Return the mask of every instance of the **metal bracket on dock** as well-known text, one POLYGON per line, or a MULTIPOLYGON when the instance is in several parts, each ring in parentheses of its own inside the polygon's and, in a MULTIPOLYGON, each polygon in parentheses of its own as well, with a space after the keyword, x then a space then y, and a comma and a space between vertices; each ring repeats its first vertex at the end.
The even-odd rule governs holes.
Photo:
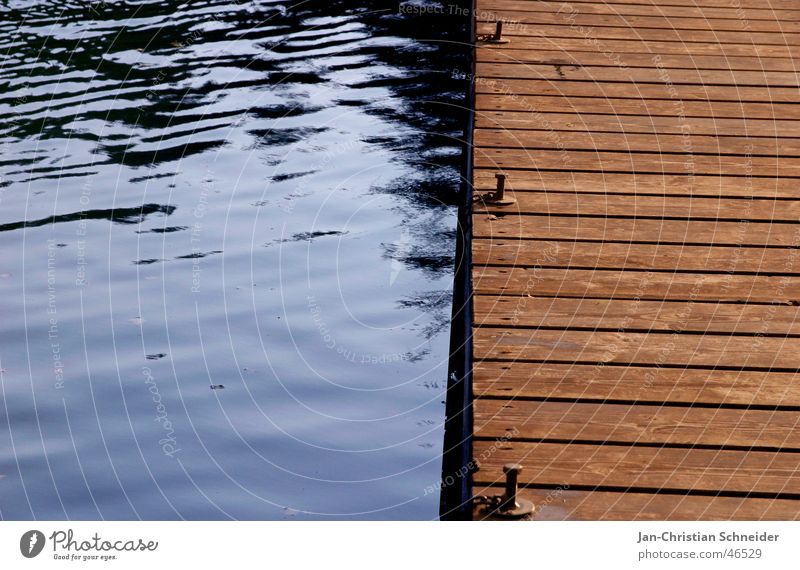
POLYGON ((506 174, 498 173, 496 175, 497 182, 497 186, 494 192, 480 196, 480 199, 484 204, 496 206, 508 206, 516 203, 516 200, 512 197, 505 195, 505 188, 506 174))
POLYGON ((495 44, 505 44, 510 42, 510 40, 502 38, 503 21, 499 20, 496 23, 496 29, 494 34, 487 34, 476 37, 479 42, 495 44))
POLYGON ((530 501, 518 498, 517 495, 518 475, 523 469, 520 464, 510 463, 503 466, 503 471, 506 476, 506 486, 504 495, 497 495, 490 497, 481 496, 474 498, 478 501, 485 504, 489 507, 491 515, 502 518, 517 519, 525 518, 533 513, 535 509, 534 504, 530 501))

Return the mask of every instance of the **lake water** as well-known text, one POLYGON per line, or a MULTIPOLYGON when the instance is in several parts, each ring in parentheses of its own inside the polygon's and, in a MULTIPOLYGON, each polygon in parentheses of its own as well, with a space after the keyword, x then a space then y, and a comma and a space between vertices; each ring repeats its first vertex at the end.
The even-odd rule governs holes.
POLYGON ((464 17, 400 12, 397 2, 303 1, 294 4, 263 1, 29 1, 0 1, 0 519, 432 519, 437 517, 449 327, 464 84, 452 79, 452 70, 465 67, 464 17))

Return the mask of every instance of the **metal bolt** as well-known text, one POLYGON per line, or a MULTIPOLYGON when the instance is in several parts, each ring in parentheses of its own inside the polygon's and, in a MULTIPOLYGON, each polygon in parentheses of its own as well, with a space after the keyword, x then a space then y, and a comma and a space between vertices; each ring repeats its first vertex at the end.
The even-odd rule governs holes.
POLYGON ((522 465, 510 463, 503 466, 503 471, 506 476, 506 481, 504 501, 500 508, 506 510, 515 508, 519 506, 516 501, 516 497, 518 481, 518 475, 522 470, 522 465))
POLYGON ((496 191, 493 197, 493 199, 500 201, 504 199, 504 189, 505 185, 506 175, 502 173, 496 173, 497 184, 496 191))
POLYGON ((495 206, 506 206, 514 204, 516 201, 512 196, 506 197, 504 194, 506 174, 502 173, 496 173, 497 185, 495 191, 484 195, 481 197, 485 204, 489 204, 495 206))
POLYGON ((480 41, 482 41, 494 44, 504 44, 509 43, 509 40, 502 38, 503 24, 503 20, 497 20, 495 32, 492 36, 487 34, 479 37, 480 41))
POLYGON ((503 471, 506 476, 506 489, 499 508, 497 509, 496 514, 502 517, 513 518, 522 518, 533 513, 534 507, 532 502, 522 499, 517 498, 518 475, 522 471, 523 467, 519 464, 513 463, 508 463, 503 466, 503 471))

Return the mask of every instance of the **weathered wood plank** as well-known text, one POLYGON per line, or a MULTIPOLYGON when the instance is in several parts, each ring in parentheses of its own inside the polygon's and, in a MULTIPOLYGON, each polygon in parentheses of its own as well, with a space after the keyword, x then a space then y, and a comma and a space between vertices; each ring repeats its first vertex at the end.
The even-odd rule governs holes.
POLYGON ((723 37, 741 41, 741 36, 752 38, 756 43, 772 34, 786 37, 786 43, 797 43, 800 24, 797 20, 778 20, 775 15, 770 19, 761 19, 736 17, 730 18, 716 18, 660 15, 620 15, 613 13, 593 13, 583 10, 552 12, 542 12, 511 10, 495 7, 479 14, 480 20, 485 21, 501 20, 516 24, 509 27, 509 31, 527 35, 527 27, 538 27, 544 25, 560 25, 570 27, 595 27, 628 28, 632 30, 652 29, 672 32, 678 37, 686 37, 690 42, 694 31, 709 31, 719 33, 722 41, 729 41, 723 37), (724 32, 740 33, 739 37, 728 35, 724 32))
POLYGON ((796 223, 774 223, 730 221, 708 221, 611 217, 605 218, 575 216, 541 215, 516 215, 503 212, 485 213, 477 207, 473 219, 473 237, 481 239, 515 239, 568 240, 697 245, 759 246, 784 247, 800 245, 800 229, 796 223))
MULTIPOLYGON (((507 187, 512 190, 549 191, 588 193, 603 192, 610 195, 630 194, 635 195, 716 196, 800 199, 800 187, 795 180, 754 176, 743 181, 741 177, 654 173, 650 174, 625 174, 601 172, 529 171, 516 171, 507 181, 507 187)), ((497 169, 486 168, 474 170, 474 183, 478 191, 495 189, 497 169)))
POLYGON ((796 348, 797 339, 754 336, 748 337, 712 335, 616 332, 479 328, 474 330, 474 358, 479 361, 484 359, 517 361, 558 362, 621 364, 672 366, 747 368, 766 370, 777 369, 795 372, 800 369, 796 348))
MULTIPOLYGON (((767 10, 792 10, 797 8, 797 4, 792 0, 737 0, 736 5, 746 9, 759 8, 767 10)), ((681 7, 686 6, 696 6, 701 8, 714 7, 731 8, 730 0, 669 0, 669 5, 681 7)), ((616 6, 632 5, 655 6, 659 8, 665 6, 661 0, 615 0, 610 3, 616 6)), ((565 4, 580 9, 586 5, 597 4, 599 0, 569 0, 566 2, 556 2, 560 5, 565 4)), ((481 9, 490 9, 494 4, 490 5, 486 2, 482 2, 481 9)), ((516 0, 527 2, 530 0, 516 0)))
MULTIPOLYGON (((592 106, 589 99, 580 104, 575 98, 558 108, 561 112, 542 111, 534 107, 521 111, 481 111, 476 114, 476 129, 504 129, 511 135, 523 130, 540 131, 569 131, 583 133, 636 133, 674 135, 685 134, 745 137, 757 140, 760 136, 781 144, 784 138, 794 140, 800 132, 800 120, 783 120, 779 122, 769 119, 752 119, 660 116, 652 114, 633 115, 619 114, 613 111, 607 114, 597 113, 605 109, 592 106)), ((496 102, 486 106, 505 107, 504 96, 487 96, 483 98, 496 98, 496 102)), ((662 102, 651 102, 664 106, 664 113, 669 113, 669 105, 662 102)), ((641 109, 641 112, 648 113, 653 109, 641 109)), ((800 119, 800 112, 795 109, 796 115, 800 119)))
MULTIPOLYGON (((634 493, 595 492, 579 491, 561 488, 547 489, 522 489, 519 494, 522 498, 533 502, 536 508, 531 520, 552 521, 583 520, 634 521, 767 521, 800 520, 800 510, 795 500, 748 498, 717 496, 634 493)), ((502 494, 502 489, 497 487, 480 487, 475 490, 475 494, 488 496, 502 494)), ((487 516, 482 510, 476 509, 475 520, 482 520, 487 516)))
MULTIPOLYGON (((501 45, 493 44, 478 44, 478 49, 484 53, 491 51, 518 50, 528 51, 535 50, 550 50, 574 54, 580 52, 591 52, 600 53, 612 64, 625 63, 625 54, 672 55, 722 56, 737 57, 753 57, 763 59, 780 58, 794 60, 800 55, 800 47, 785 44, 779 45, 766 45, 746 42, 736 43, 721 43, 714 40, 699 42, 663 41, 651 38, 646 39, 629 34, 625 37, 619 39, 588 37, 572 34, 550 35, 544 36, 533 30, 530 36, 515 35, 511 43, 501 45)), ((481 25, 482 31, 491 32, 491 25, 481 25)))
MULTIPOLYGON (((747 32, 732 30, 680 29, 665 28, 662 21, 661 27, 633 27, 628 25, 613 27, 596 25, 572 26, 565 24, 544 24, 530 25, 525 28, 520 25, 511 30, 511 26, 507 26, 504 35, 512 38, 520 36, 527 37, 544 37, 591 38, 599 40, 612 39, 629 39, 634 36, 644 40, 733 44, 751 43, 769 46, 798 46, 797 33, 785 34, 778 32, 747 32)), ((478 22, 478 34, 492 34, 495 28, 496 17, 489 21, 478 22)))
POLYGON ((796 72, 797 63, 792 58, 682 54, 651 54, 642 48, 648 44, 640 43, 636 52, 620 54, 603 53, 575 50, 564 51, 543 49, 521 49, 505 48, 501 49, 479 48, 476 54, 477 61, 484 63, 515 63, 525 65, 560 65, 566 67, 576 65, 582 67, 591 67, 596 66, 652 68, 656 64, 672 69, 693 69, 765 72, 771 71, 796 72))
MULTIPOLYGON (((711 109, 700 116, 724 116, 725 107, 717 102, 730 102, 737 104, 753 102, 758 103, 797 103, 800 99, 800 94, 796 88, 782 87, 764 87, 725 85, 692 85, 656 83, 642 83, 638 84, 619 82, 553 80, 536 78, 521 78, 517 72, 512 78, 479 77, 475 82, 476 94, 498 94, 522 96, 587 97, 596 99, 599 106, 606 99, 625 98, 635 100, 659 100, 672 101, 674 109, 672 115, 678 114, 684 107, 679 103, 683 101, 688 113, 693 113, 689 102, 699 102, 702 109, 711 109), (718 107, 720 113, 714 113, 718 107)), ((736 116, 742 117, 740 110, 736 116)))
POLYGON ((534 124, 524 130, 509 130, 505 128, 480 128, 475 130, 475 144, 482 147, 517 148, 528 150, 540 150, 565 149, 569 150, 631 152, 659 152, 664 153, 783 157, 800 157, 800 138, 785 139, 749 136, 740 137, 693 134, 688 124, 685 134, 649 134, 557 131, 534 124))
MULTIPOLYGON (((793 275, 800 275, 800 249, 770 249, 718 246, 686 246, 635 244, 540 241, 506 240, 488 240, 476 239, 473 244, 473 260, 476 265, 497 265, 586 269, 621 269, 706 272, 739 272, 793 275)), ((698 279, 698 288, 707 286, 707 281, 698 279)))
POLYGON ((800 412, 786 411, 700 408, 671 406, 561 402, 544 402, 518 399, 508 400, 480 399, 474 405, 475 436, 490 439, 503 438, 513 433, 514 439, 571 441, 677 445, 726 446, 800 451, 800 412))
POLYGON ((761 157, 757 156, 747 158, 734 156, 679 155, 673 154, 615 152, 604 151, 548 150, 500 149, 484 147, 476 148, 474 161, 477 168, 501 168, 511 170, 573 170, 607 172, 693 174, 723 174, 747 177, 758 171, 761 175, 788 178, 800 178, 800 159, 790 158, 761 157))
POLYGON ((492 295, 479 295, 474 298, 475 324, 480 326, 572 328, 617 330, 664 331, 685 331, 722 334, 727 333, 777 335, 800 335, 800 306, 726 304, 688 301, 683 303, 656 301, 614 300, 604 299, 569 299, 526 297, 522 298, 492 295))
POLYGON ((476 115, 476 127, 481 128, 500 128, 514 130, 541 130, 596 132, 632 132, 678 134, 689 132, 695 134, 729 135, 753 137, 796 137, 800 131, 800 113, 795 108, 782 113, 783 120, 778 122, 768 118, 770 113, 780 112, 780 104, 771 107, 758 103, 743 103, 739 104, 717 103, 713 109, 707 104, 686 103, 681 105, 683 116, 674 116, 674 102, 656 100, 648 101, 630 99, 598 100, 590 98, 530 97, 517 97, 502 95, 479 95, 477 101, 479 109, 476 115), (721 106, 731 107, 727 117, 721 106), (693 109, 697 114, 702 116, 692 116, 693 109), (768 117, 761 120, 758 116, 768 117))
POLYGON ((476 11, 478 33, 493 33, 495 20, 502 18, 507 45, 477 43, 475 78, 463 73, 475 90, 473 257, 473 329, 474 455, 481 468, 475 475, 476 493, 499 491, 504 462, 522 463, 523 494, 539 505, 535 518, 671 520, 799 518, 800 491, 800 289, 800 74, 800 6, 788 0, 669 0, 555 1, 547 0, 479 0, 476 11), (501 171, 514 204, 499 207, 479 199, 494 189, 501 171))
POLYGON ((607 81, 639 84, 648 83, 664 86, 666 95, 671 85, 714 85, 796 87, 800 86, 800 80, 796 72, 719 70, 650 68, 565 65, 557 62, 544 64, 492 63, 478 62, 476 66, 478 76, 488 78, 516 78, 522 76, 535 79, 599 82, 607 81))
POLYGON ((495 48, 490 45, 479 48, 476 53, 476 61, 484 63, 507 63, 546 65, 578 66, 639 67, 652 67, 659 65, 672 69, 725 70, 761 72, 770 71, 795 72, 797 63, 792 58, 690 54, 684 52, 674 53, 649 53, 645 47, 650 44, 642 42, 631 46, 631 42, 617 41, 623 49, 627 48, 630 52, 614 53, 599 53, 595 51, 584 51, 574 48, 586 47, 585 42, 575 44, 563 50, 527 49, 518 49, 510 47, 495 48))
POLYGON ((649 4, 645 1, 630 4, 618 1, 610 2, 591 2, 516 0, 495 0, 492 4, 493 10, 502 11, 539 12, 566 14, 573 12, 584 14, 603 14, 623 16, 652 16, 682 18, 699 18, 709 20, 724 19, 778 21, 800 21, 800 12, 795 4, 784 3, 782 7, 764 8, 770 4, 766 0, 756 4, 738 1, 735 5, 721 2, 715 6, 705 5, 701 2, 676 2, 670 0, 670 6, 659 2, 649 4))
POLYGON ((513 399, 518 398, 552 398, 582 400, 692 404, 724 404, 728 405, 796 407, 800 405, 800 373, 668 368, 658 367, 654 364, 649 366, 601 366, 581 364, 559 364, 549 363, 518 365, 514 363, 483 361, 474 364, 474 391, 477 398, 487 397, 513 399))
POLYGON ((631 299, 655 299, 686 300, 691 298, 697 300, 760 303, 800 303, 800 277, 732 274, 670 273, 653 272, 646 270, 591 270, 535 267, 474 267, 473 272, 474 287, 477 292, 498 294, 631 299))
POLYGON ((800 494, 800 454, 751 451, 729 451, 596 445, 506 442, 476 441, 474 446, 480 469, 474 476, 477 485, 493 485, 503 481, 502 465, 510 462, 521 463, 524 467, 519 480, 524 484, 563 486, 593 486, 632 489, 716 491, 748 493, 800 494))
POLYGON ((633 197, 622 195, 534 192, 515 192, 517 203, 511 207, 497 207, 480 201, 476 202, 476 212, 487 210, 508 214, 528 213, 544 215, 571 215, 621 217, 643 217, 724 220, 757 222, 787 222, 795 225, 792 237, 795 245, 800 245, 800 200, 796 201, 710 197, 639 196, 633 197))

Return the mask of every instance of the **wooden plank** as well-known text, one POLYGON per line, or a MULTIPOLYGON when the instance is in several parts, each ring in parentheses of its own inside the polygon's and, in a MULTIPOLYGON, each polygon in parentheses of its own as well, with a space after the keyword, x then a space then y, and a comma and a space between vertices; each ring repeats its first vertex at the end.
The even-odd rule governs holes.
POLYGON ((659 220, 636 218, 596 218, 592 217, 547 215, 541 216, 519 216, 511 214, 484 214, 479 209, 473 218, 473 237, 480 239, 514 239, 569 240, 697 245, 761 246, 778 247, 797 246, 800 239, 800 228, 794 223, 769 223, 729 221, 659 220))
POLYGON ((477 168, 500 168, 510 170, 552 170, 645 173, 661 173, 678 174, 682 173, 739 175, 743 177, 750 176, 754 172, 775 177, 794 178, 800 177, 800 159, 765 157, 752 157, 746 160, 741 157, 692 155, 678 155, 651 153, 610 152, 542 150, 530 151, 514 149, 476 148, 474 163, 477 168))
MULTIPOLYGON (((603 172, 517 171, 507 179, 506 188, 517 191, 534 191, 592 193, 604 192, 609 195, 706 196, 745 197, 796 199, 800 198, 800 189, 794 180, 753 176, 743 181, 741 177, 689 175, 685 173, 673 174, 622 174, 603 172)), ((496 189, 496 168, 474 170, 474 186, 479 192, 496 189)))
MULTIPOLYGON (((571 47, 562 50, 528 49, 518 49, 511 47, 492 48, 491 44, 478 49, 476 53, 476 61, 484 63, 507 63, 568 66, 573 65, 590 66, 630 67, 653 67, 657 64, 666 68, 679 69, 727 70, 762 72, 767 71, 797 72, 797 64, 793 58, 691 54, 679 53, 652 54, 644 47, 650 45, 642 42, 631 45, 632 42, 616 41, 624 48, 638 50, 628 53, 585 51, 571 47)), ((574 42, 576 47, 586 47, 586 42, 574 42)), ((562 44, 569 40, 559 40, 562 44)))
POLYGON ((747 368, 764 370, 777 369, 795 372, 800 369, 796 348, 798 344, 797 339, 753 336, 747 337, 708 334, 704 335, 686 334, 598 332, 551 330, 476 328, 473 334, 475 360, 520 360, 542 362, 559 362, 621 364, 672 366, 747 368))
POLYGON ((494 485, 504 480, 502 465, 510 462, 521 463, 524 467, 519 479, 522 484, 605 487, 625 489, 692 490, 750 493, 800 494, 800 454, 752 451, 712 450, 594 445, 508 442, 500 443, 478 440, 473 447, 480 469, 473 477, 478 485, 494 485))
MULTIPOLYGON (((553 24, 538 24, 525 27, 519 25, 512 29, 508 24, 503 35, 516 42, 516 37, 532 37, 588 38, 596 40, 637 38, 646 41, 668 41, 686 43, 757 44, 767 46, 785 46, 798 47, 797 34, 785 34, 778 32, 752 32, 734 31, 673 29, 669 27, 641 27, 621 26, 617 27, 595 26, 576 26, 553 24)), ((492 34, 496 26, 496 19, 489 21, 479 22, 477 26, 478 34, 492 34)))
MULTIPOLYGON (((493 120, 495 124, 515 120, 531 122, 547 119, 554 113, 612 116, 622 121, 651 117, 657 126, 667 121, 680 121, 682 125, 704 124, 700 119, 725 120, 718 128, 723 128, 729 125, 751 126, 755 129, 765 129, 769 135, 784 133, 794 137, 798 131, 797 122, 800 118, 794 103, 775 103, 708 101, 667 100, 663 98, 648 99, 644 97, 612 98, 604 96, 564 96, 554 93, 547 95, 518 95, 497 85, 487 85, 486 92, 477 94, 477 119, 485 118, 493 120), (771 125, 777 118, 788 121, 788 125, 771 125), (545 118, 534 117, 532 113, 546 114, 545 118), (676 108, 680 110, 681 114, 676 114, 676 108)), ((509 128, 525 128, 521 126, 509 125, 509 128)), ((550 84, 542 90, 551 90, 550 84)))
MULTIPOLYGON (((519 170, 506 179, 506 188, 518 194, 525 192, 546 192, 551 195, 559 193, 597 194, 601 192, 608 196, 613 196, 696 197, 775 199, 782 201, 796 200, 800 195, 793 180, 762 177, 743 178, 723 176, 672 174, 545 171, 519 170)), ((482 168, 474 170, 475 189, 480 192, 495 190, 497 168, 482 168)))
POLYGON ((685 369, 650 366, 606 366, 544 363, 521 366, 506 362, 482 361, 474 365, 474 390, 476 398, 554 398, 580 400, 672 403, 692 405, 697 404, 723 404, 727 405, 796 407, 800 405, 800 373, 749 371, 685 369))
POLYGON ((681 331, 723 334, 727 333, 773 335, 800 335, 800 307, 790 306, 725 304, 687 301, 682 303, 670 302, 597 299, 571 299, 478 295, 474 298, 475 326, 528 327, 654 331, 681 331))
MULTIPOLYGON (((731 7, 731 0, 669 0, 665 2, 661 0, 613 0, 607 3, 613 7, 629 5, 640 5, 662 7, 667 6, 687 7, 731 7)), ((746 9, 790 10, 798 8, 794 0, 737 0, 736 5, 746 9)), ((565 4, 580 9, 586 5, 598 3, 598 0, 569 0, 565 2, 561 0, 552 0, 559 8, 565 4)), ((482 3, 481 7, 486 8, 488 4, 482 3)), ((496 6, 493 2, 490 6, 496 6)))
POLYGON ((568 402, 544 402, 518 399, 510 400, 480 399, 474 405, 475 436, 489 439, 504 438, 513 432, 515 440, 549 440, 578 442, 718 446, 800 451, 800 411, 753 410, 646 405, 582 403, 568 402))
POLYGON ((622 68, 613 66, 584 66, 555 63, 541 64, 491 63, 477 62, 476 67, 478 76, 488 78, 521 78, 593 82, 616 82, 638 84, 650 83, 663 86, 666 96, 671 85, 722 85, 745 86, 796 87, 800 85, 797 72, 714 70, 692 69, 672 69, 652 67, 645 68, 633 67, 622 68))
MULTIPOLYGON (((495 129, 500 128, 511 131, 510 135, 516 134, 516 131, 542 129, 550 131, 565 131, 601 133, 608 132, 677 135, 688 133, 695 135, 711 135, 749 137, 766 137, 778 144, 783 144, 783 138, 796 139, 800 133, 800 121, 783 118, 780 122, 773 119, 745 119, 682 117, 651 115, 637 115, 589 113, 585 111, 604 111, 604 105, 591 105, 589 100, 579 104, 574 99, 562 106, 547 105, 548 109, 557 108, 564 112, 543 112, 537 107, 526 107, 522 104, 523 112, 507 111, 479 111, 476 115, 475 127, 479 129, 495 129)), ((505 106, 502 96, 484 96, 482 104, 487 108, 505 106), (485 99, 496 99, 487 104, 485 99)), ((666 106, 665 102, 657 101, 652 103, 666 106)), ((641 108, 640 112, 648 112, 648 108, 641 108)), ((665 107, 662 112, 669 113, 665 107)))
POLYGON ((710 301, 762 303, 800 303, 800 278, 791 276, 778 276, 727 274, 663 273, 644 270, 592 270, 534 267, 474 267, 473 272, 474 289, 478 292, 488 294, 524 295, 629 299, 678 300, 692 299, 710 301))
MULTIPOLYGON (((800 249, 770 249, 718 246, 686 246, 635 244, 508 240, 486 240, 478 239, 473 241, 473 257, 475 265, 507 265, 515 267, 528 266, 586 269, 623 269, 669 271, 761 273, 765 274, 800 275, 800 249)), ((708 285, 700 279, 698 289, 708 285)))
MULTIPOLYGON (((480 78, 476 82, 475 90, 478 95, 478 108, 483 109, 480 96, 484 94, 507 95, 511 100, 508 105, 514 105, 515 98, 519 98, 519 105, 527 104, 524 96, 563 98, 593 98, 600 105, 607 99, 629 99, 633 101, 659 100, 671 102, 673 109, 669 116, 678 116, 682 112, 687 116, 747 118, 742 108, 736 106, 745 103, 800 103, 800 96, 797 89, 785 87, 767 87, 716 85, 651 84, 645 83, 636 84, 619 82, 553 80, 530 78, 480 78), (734 105, 719 105, 720 102, 730 102, 734 105)), ((642 112, 643 108, 649 108, 650 103, 642 103, 636 106, 631 102, 631 106, 619 109, 627 114, 664 114, 656 112, 642 112)), ((771 118, 778 116, 794 117, 783 112, 792 112, 785 106, 779 108, 779 114, 772 110, 766 117, 771 118)), ((519 109, 531 111, 531 107, 519 109)))
POLYGON ((526 130, 490 129, 486 128, 476 129, 474 135, 475 144, 482 147, 517 148, 529 150, 551 149, 647 152, 712 154, 716 155, 800 157, 800 138, 781 139, 764 137, 747 137, 702 135, 692 134, 691 125, 686 125, 685 134, 597 133, 599 132, 583 133, 542 129, 542 125, 533 124, 526 130))
POLYGON ((473 241, 473 329, 474 455, 481 469, 475 474, 476 492, 496 492, 504 480, 503 463, 523 463, 523 494, 542 504, 535 517, 559 519, 673 519, 798 517, 800 490, 800 361, 796 347, 800 338, 800 114, 800 6, 787 0, 666 0, 574 0, 480 0, 476 7, 478 33, 492 33, 496 19, 503 19, 506 45, 477 43, 476 77, 460 74, 475 90, 473 241), (498 172, 506 173, 506 190, 517 202, 500 208, 479 199, 495 189, 498 172))
POLYGON ((657 3, 649 4, 645 2, 630 4, 615 2, 575 2, 520 0, 496 0, 491 4, 494 11, 542 12, 568 14, 575 12, 583 14, 603 14, 625 16, 659 16, 677 18, 700 18, 710 20, 721 19, 781 21, 800 21, 800 10, 796 9, 798 5, 784 4, 783 8, 763 9, 769 4, 765 2, 754 5, 746 5, 741 2, 722 4, 717 7, 691 3, 676 5, 657 3))
POLYGON ((618 217, 637 217, 724 220, 757 222, 787 222, 795 225, 794 231, 787 235, 795 246, 800 245, 800 225, 796 225, 800 217, 800 200, 778 200, 710 197, 631 196, 583 193, 548 192, 513 192, 517 204, 500 207, 478 201, 475 206, 475 211, 480 212, 484 210, 497 211, 502 214, 521 213, 618 217))
MULTIPOLYGON (((619 39, 589 37, 572 35, 572 37, 544 36, 533 30, 530 36, 515 35, 509 44, 478 44, 478 50, 484 53, 491 51, 499 53, 508 50, 551 50, 565 53, 562 57, 579 52, 602 52, 607 60, 615 65, 626 62, 626 54, 673 55, 719 56, 732 57, 755 57, 761 60, 775 58, 794 60, 800 55, 800 47, 787 45, 766 45, 745 42, 737 43, 720 43, 715 40, 703 42, 662 41, 650 38, 646 40, 630 34, 626 37, 619 39)), ((491 25, 483 26, 483 30, 491 31, 491 25)))
MULTIPOLYGON (((626 27, 632 30, 653 29, 674 32, 677 36, 691 38, 694 31, 709 31, 721 34, 728 32, 736 32, 757 42, 769 34, 785 36, 787 43, 797 43, 800 24, 797 20, 778 20, 775 15, 768 19, 744 19, 739 16, 730 18, 686 17, 689 15, 671 16, 665 14, 653 15, 620 15, 613 13, 592 13, 581 10, 570 12, 566 10, 559 13, 510 10, 494 7, 490 10, 479 12, 479 21, 490 22, 501 20, 515 24, 508 26, 509 32, 528 35, 527 27, 538 27, 542 25, 563 25, 569 27, 602 27, 621 28, 626 27)), ((738 39, 733 36, 735 43, 738 39)), ((722 38, 728 38, 727 34, 722 38)))
MULTIPOLYGON (((800 510, 795 500, 692 495, 574 491, 566 488, 520 490, 521 497, 534 503, 536 509, 531 520, 544 521, 592 520, 621 521, 766 521, 800 520, 800 510)), ((478 487, 474 494, 488 496, 502 494, 502 489, 498 487, 478 487)), ((476 509, 475 520, 483 520, 487 515, 481 509, 476 509)))

